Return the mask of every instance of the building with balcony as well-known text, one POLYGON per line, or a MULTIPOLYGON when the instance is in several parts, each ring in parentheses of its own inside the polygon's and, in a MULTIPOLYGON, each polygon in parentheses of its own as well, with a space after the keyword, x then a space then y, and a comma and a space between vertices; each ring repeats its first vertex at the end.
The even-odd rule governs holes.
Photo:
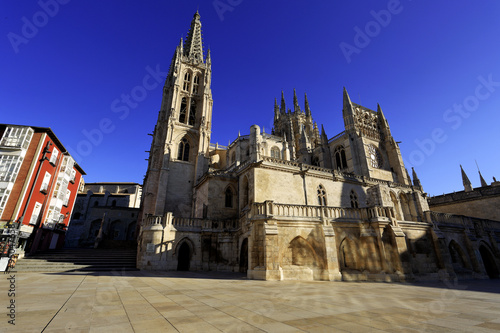
POLYGON ((69 220, 84 171, 74 160, 51 129, 42 127, 0 124, 0 229, 3 235, 3 247, 15 247, 22 251, 36 252, 41 250, 61 248, 64 244, 64 239, 69 220))
POLYGON ((411 177, 404 165, 398 144, 392 135, 389 124, 380 106, 374 110, 352 102, 345 88, 342 100, 342 114, 345 131, 331 137, 313 120, 311 107, 306 95, 302 108, 294 90, 292 106, 288 109, 283 92, 280 103, 274 101, 274 127, 269 134, 256 125, 251 126, 248 135, 235 135, 235 140, 226 147, 210 143, 212 118, 211 54, 203 52, 200 15, 195 13, 186 41, 181 40, 175 51, 164 87, 162 101, 153 135, 144 185, 138 244, 138 268, 145 270, 214 270, 246 272, 248 278, 272 280, 369 280, 388 281, 498 277, 500 264, 500 222, 478 218, 433 212, 429 208, 425 193, 414 169, 411 177))

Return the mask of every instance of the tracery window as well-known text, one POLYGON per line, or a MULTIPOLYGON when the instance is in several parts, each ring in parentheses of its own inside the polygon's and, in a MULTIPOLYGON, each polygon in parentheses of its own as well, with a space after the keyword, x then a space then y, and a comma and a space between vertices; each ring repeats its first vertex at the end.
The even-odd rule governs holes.
POLYGON ((230 187, 228 187, 225 192, 225 207, 230 208, 234 207, 233 206, 233 193, 230 187))
POLYGON ((183 90, 189 92, 190 90, 190 86, 191 74, 190 72, 186 72, 184 78, 183 90))
POLYGON ((326 192, 323 186, 321 185, 319 185, 317 189, 318 203, 321 206, 327 206, 327 203, 326 192))
POLYGON ((350 198, 351 208, 359 208, 358 199, 358 197, 355 191, 353 189, 350 194, 350 198))
POLYGON ((180 110, 179 121, 180 123, 184 123, 186 122, 187 104, 187 100, 184 96, 181 101, 181 106, 180 110))
POLYGON ((189 161, 189 152, 190 146, 188 140, 185 138, 184 138, 180 141, 178 149, 178 155, 177 159, 183 161, 189 161))
POLYGON ((273 158, 277 158, 277 159, 281 158, 280 153, 280 151, 278 147, 275 146, 271 148, 271 157, 273 158))
POLYGON ((344 147, 341 145, 340 145, 336 147, 334 153, 335 157, 336 167, 338 170, 343 170, 347 168, 347 163, 345 151, 344 147))
POLYGON ((196 108, 196 102, 195 100, 191 100, 191 103, 189 116, 189 120, 188 124, 192 126, 195 124, 196 108))
POLYGON ((368 150, 370 161, 371 159, 370 164, 373 168, 382 168, 383 162, 382 156, 380 152, 374 145, 370 144, 368 147, 368 150))
POLYGON ((193 81, 193 94, 197 95, 199 91, 199 82, 200 78, 199 75, 195 75, 193 81))

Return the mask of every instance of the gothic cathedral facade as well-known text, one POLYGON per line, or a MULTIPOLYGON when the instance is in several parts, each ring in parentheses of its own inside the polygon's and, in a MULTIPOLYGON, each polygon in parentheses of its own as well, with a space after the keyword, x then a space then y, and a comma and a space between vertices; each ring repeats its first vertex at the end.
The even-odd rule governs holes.
POLYGON ((274 111, 274 129, 267 134, 256 125, 251 126, 248 135, 239 135, 227 146, 210 144, 212 119, 211 64, 210 51, 203 53, 200 14, 194 15, 186 41, 181 40, 175 51, 164 87, 162 102, 153 136, 144 184, 138 244, 138 268, 146 270, 179 270, 244 271, 249 278, 272 280, 296 279, 305 280, 364 280, 397 281, 416 279, 481 278, 497 276, 500 263, 500 222, 432 212, 429 208, 426 195, 414 170, 411 178, 404 166, 400 151, 380 106, 375 111, 352 102, 344 88, 342 114, 346 130, 331 138, 313 120, 307 96, 302 109, 294 89, 292 106, 288 109, 282 92, 280 104, 275 100, 274 111))

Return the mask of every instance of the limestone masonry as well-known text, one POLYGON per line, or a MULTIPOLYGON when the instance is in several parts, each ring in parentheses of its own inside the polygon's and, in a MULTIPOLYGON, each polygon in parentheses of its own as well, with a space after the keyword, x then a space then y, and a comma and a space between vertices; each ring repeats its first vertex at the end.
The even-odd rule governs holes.
POLYGON ((210 50, 204 56, 202 40, 200 16, 197 12, 194 16, 186 41, 181 40, 175 51, 165 83, 161 106, 154 132, 143 191, 138 248, 138 268, 145 270, 193 270, 246 272, 250 279, 282 280, 289 279, 312 280, 364 280, 395 281, 419 279, 476 278, 498 277, 500 264, 500 222, 496 221, 430 211, 426 196, 414 169, 411 178, 403 163, 400 151, 380 106, 375 111, 352 102, 344 88, 342 114, 346 130, 331 138, 314 122, 306 95, 302 109, 294 90, 293 103, 287 107, 283 94, 274 107, 274 127, 271 134, 265 133, 256 125, 251 126, 249 135, 240 135, 227 147, 210 144, 212 118, 211 65, 210 50))

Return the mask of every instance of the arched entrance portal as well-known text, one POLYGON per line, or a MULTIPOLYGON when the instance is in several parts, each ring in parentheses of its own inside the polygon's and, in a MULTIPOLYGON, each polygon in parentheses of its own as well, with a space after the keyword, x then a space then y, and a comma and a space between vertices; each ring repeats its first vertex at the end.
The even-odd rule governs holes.
POLYGON ((241 247, 240 256, 239 271, 242 273, 246 273, 248 269, 248 238, 245 238, 242 243, 241 247))
POLYGON ((185 241, 180 247, 178 250, 178 263, 177 270, 180 271, 189 271, 190 263, 191 251, 189 245, 185 241))
POLYGON ((480 245, 479 249, 481 256, 483 262, 487 273, 490 278, 499 278, 500 276, 498 268, 495 262, 495 260, 492 254, 488 248, 484 245, 480 245))

